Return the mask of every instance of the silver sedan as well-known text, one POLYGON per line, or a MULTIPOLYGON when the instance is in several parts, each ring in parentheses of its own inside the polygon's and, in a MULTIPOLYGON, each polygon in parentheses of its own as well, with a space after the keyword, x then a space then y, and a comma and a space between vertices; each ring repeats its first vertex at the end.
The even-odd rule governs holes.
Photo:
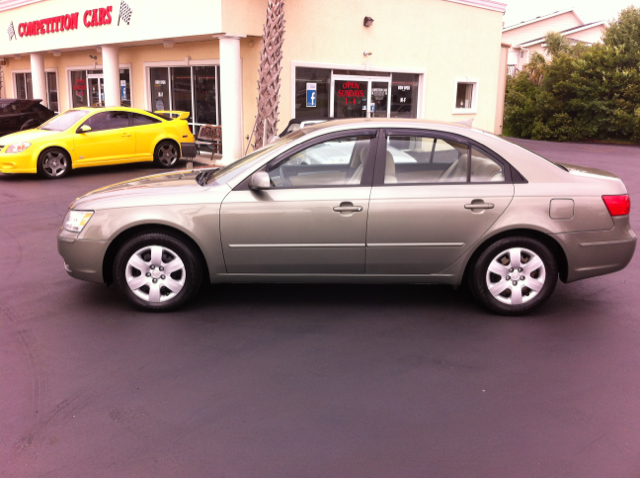
POLYGON ((456 286, 466 282, 480 303, 496 313, 514 315, 527 313, 544 303, 551 296, 558 278, 566 282, 619 271, 631 261, 637 241, 629 222, 630 199, 622 180, 607 172, 565 164, 556 164, 492 134, 458 125, 411 120, 338 120, 303 128, 223 168, 179 171, 136 179, 91 192, 72 203, 58 235, 58 247, 68 273, 75 278, 115 284, 134 305, 154 312, 178 308, 195 295, 203 282, 330 282, 443 283, 456 286))

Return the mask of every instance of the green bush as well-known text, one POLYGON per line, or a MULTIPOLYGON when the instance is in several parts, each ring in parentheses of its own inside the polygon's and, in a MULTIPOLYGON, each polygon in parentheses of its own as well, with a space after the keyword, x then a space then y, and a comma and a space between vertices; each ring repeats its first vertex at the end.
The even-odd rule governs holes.
POLYGON ((551 58, 547 60, 541 55, 534 53, 528 65, 517 76, 508 78, 505 102, 505 134, 526 138, 543 140, 574 141, 589 139, 614 139, 640 142, 640 8, 630 7, 621 12, 619 18, 610 25, 603 36, 603 42, 589 47, 580 44, 571 46, 559 33, 549 33, 546 38, 547 50, 551 58))

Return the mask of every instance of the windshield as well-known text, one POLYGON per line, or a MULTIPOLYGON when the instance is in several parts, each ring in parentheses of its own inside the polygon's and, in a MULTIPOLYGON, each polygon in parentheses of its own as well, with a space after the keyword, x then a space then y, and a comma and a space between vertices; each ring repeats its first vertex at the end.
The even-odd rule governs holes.
POLYGON ((39 129, 44 130, 61 131, 65 131, 89 113, 89 111, 83 110, 70 110, 54 117, 40 126, 39 129))
POLYGON ((207 185, 226 183, 236 176, 250 167, 254 160, 301 137, 305 134, 301 129, 295 132, 277 140, 226 166, 214 172, 207 180, 207 185))

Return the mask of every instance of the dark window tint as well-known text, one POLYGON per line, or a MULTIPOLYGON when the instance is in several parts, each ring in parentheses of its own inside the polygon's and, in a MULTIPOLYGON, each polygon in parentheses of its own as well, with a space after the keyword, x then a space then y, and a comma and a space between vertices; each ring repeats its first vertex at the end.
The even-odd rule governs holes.
POLYGON ((133 126, 138 126, 152 124, 161 122, 160 121, 160 120, 152 118, 148 116, 140 114, 134 113, 132 114, 133 118, 133 126))
POLYGON ((91 127, 93 131, 100 131, 104 130, 124 128, 129 126, 129 119, 128 112, 113 111, 109 112, 102 112, 95 115, 88 120, 86 124, 87 124, 91 127))
POLYGON ((299 119, 306 119, 325 118, 329 117, 330 87, 331 70, 327 69, 297 67, 295 86, 296 90, 295 103, 295 117, 299 119))

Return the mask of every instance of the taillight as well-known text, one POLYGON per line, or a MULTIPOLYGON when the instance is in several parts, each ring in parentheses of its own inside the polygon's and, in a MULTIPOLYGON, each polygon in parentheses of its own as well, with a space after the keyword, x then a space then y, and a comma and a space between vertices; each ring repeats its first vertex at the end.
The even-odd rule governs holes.
POLYGON ((602 196, 604 202, 611 216, 615 216, 628 215, 630 212, 630 200, 629 195, 617 195, 615 196, 602 196))

